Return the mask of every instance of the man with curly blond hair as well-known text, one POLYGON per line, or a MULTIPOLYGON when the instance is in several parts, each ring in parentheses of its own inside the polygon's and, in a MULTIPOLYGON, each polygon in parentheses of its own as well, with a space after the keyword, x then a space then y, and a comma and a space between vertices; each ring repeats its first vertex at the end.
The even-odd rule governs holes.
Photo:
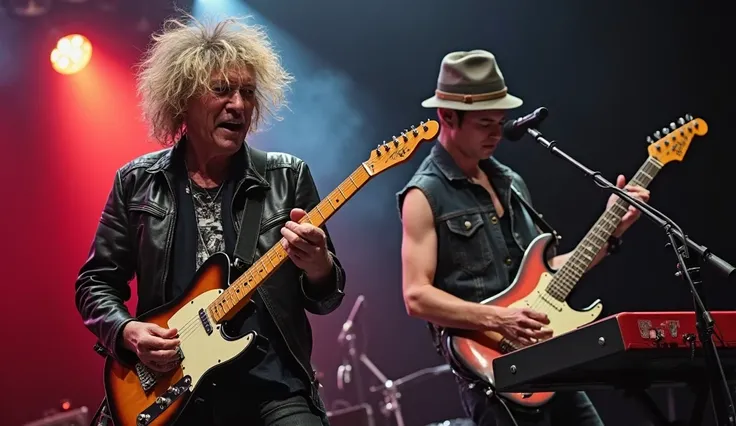
MULTIPOLYGON (((279 243, 291 259, 254 292, 251 309, 245 309, 225 324, 226 335, 237 337, 253 331, 263 338, 258 357, 244 356, 221 368, 200 389, 178 424, 210 424, 317 425, 328 424, 310 361, 312 347, 311 330, 305 311, 325 315, 335 310, 342 302, 345 275, 326 230, 300 221, 320 200, 307 164, 290 154, 261 152, 246 144, 247 135, 277 116, 293 77, 284 70, 263 29, 230 18, 207 26, 189 17, 188 21, 170 20, 155 37, 138 71, 138 89, 151 134, 165 149, 133 159, 117 171, 87 259, 76 281, 76 304, 86 326, 99 338, 96 350, 128 366, 143 366, 153 372, 165 373, 177 368, 181 360, 179 331, 138 320, 123 305, 131 297, 130 280, 137 278, 137 316, 181 297, 193 281, 197 270, 215 253, 225 252, 232 261, 240 237, 256 240, 255 258, 279 243), (249 199, 262 200, 262 222, 251 229, 239 229, 249 199)), ((234 266, 231 280, 239 276, 244 269, 234 266)))

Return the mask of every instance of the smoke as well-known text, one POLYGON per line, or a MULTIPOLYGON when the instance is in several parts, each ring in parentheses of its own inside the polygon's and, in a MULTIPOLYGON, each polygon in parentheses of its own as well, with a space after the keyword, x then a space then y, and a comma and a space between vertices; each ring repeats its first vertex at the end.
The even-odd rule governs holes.
POLYGON ((289 97, 289 110, 282 111, 283 121, 275 123, 265 132, 256 135, 253 139, 253 143, 262 144, 264 149, 287 152, 297 156, 308 162, 318 183, 334 183, 336 177, 340 181, 359 165, 359 160, 353 161, 351 151, 355 153, 360 144, 359 138, 363 133, 364 119, 349 95, 355 91, 348 77, 336 71, 324 68, 291 67, 303 69, 294 71, 297 79, 293 86, 293 90, 289 97))

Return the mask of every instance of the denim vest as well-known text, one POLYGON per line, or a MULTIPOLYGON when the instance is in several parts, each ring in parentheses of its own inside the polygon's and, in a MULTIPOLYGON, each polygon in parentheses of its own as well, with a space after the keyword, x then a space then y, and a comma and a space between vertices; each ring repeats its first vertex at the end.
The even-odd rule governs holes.
MULTIPOLYGON (((509 252, 498 217, 490 196, 484 188, 468 179, 440 143, 435 143, 432 149, 408 183, 396 196, 400 215, 405 193, 413 187, 422 191, 428 200, 433 214, 437 236, 437 265, 433 284, 438 288, 466 301, 480 302, 504 290, 514 278, 509 276, 509 252)), ((511 192, 513 187, 531 206, 530 195, 525 183, 519 175, 493 158, 480 161, 481 168, 486 172, 510 219, 515 242, 523 252, 541 231, 536 225, 531 214, 511 192)))

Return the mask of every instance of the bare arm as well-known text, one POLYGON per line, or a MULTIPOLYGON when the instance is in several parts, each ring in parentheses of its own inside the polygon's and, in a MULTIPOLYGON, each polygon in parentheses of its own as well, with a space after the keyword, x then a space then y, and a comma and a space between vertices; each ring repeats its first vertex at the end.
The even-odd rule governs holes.
POLYGON ((402 240, 402 282, 404 302, 409 315, 420 318, 443 327, 465 329, 485 330, 494 329, 497 322, 496 307, 465 301, 433 286, 433 282, 436 266, 437 237, 431 209, 425 196, 419 189, 411 189, 406 194, 402 210, 403 235, 402 240))

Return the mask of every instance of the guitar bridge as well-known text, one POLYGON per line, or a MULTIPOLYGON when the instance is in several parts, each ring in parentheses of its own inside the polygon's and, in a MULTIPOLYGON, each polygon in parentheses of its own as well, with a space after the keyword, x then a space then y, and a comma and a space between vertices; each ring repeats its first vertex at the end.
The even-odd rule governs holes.
MULTIPOLYGON (((143 390, 147 393, 156 385, 158 376, 160 376, 157 373, 151 370, 143 364, 139 362, 135 366, 136 373, 138 377, 140 383, 143 390)), ((177 347, 176 351, 180 361, 184 359, 184 355, 181 349, 181 347, 177 347)))
POLYGON ((144 392, 148 393, 156 384, 156 374, 143 364, 139 362, 135 365, 135 369, 140 383, 144 391, 144 392))

